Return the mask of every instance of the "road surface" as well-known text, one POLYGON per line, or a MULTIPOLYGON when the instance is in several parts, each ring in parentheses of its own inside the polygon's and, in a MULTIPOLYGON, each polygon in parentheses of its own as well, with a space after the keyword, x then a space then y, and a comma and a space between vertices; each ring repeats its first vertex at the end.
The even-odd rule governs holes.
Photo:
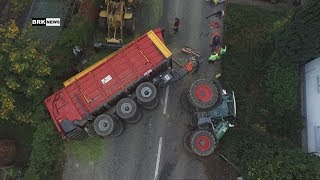
MULTIPOLYGON (((199 179, 203 180, 212 178, 207 176, 205 168, 201 163, 201 159, 186 152, 183 146, 183 138, 190 120, 190 114, 182 108, 179 101, 182 91, 190 86, 193 81, 200 78, 213 78, 218 72, 220 64, 219 62, 213 65, 206 62, 200 66, 200 71, 194 75, 189 74, 183 79, 165 88, 159 90, 160 103, 156 110, 143 112, 143 118, 138 124, 132 125, 127 125, 126 130, 122 136, 105 139, 107 150, 103 158, 99 161, 86 164, 81 164, 74 157, 70 156, 67 161, 65 171, 63 175, 64 179, 86 180, 90 179, 99 180, 131 180, 174 179, 199 179)), ((219 20, 216 18, 212 18, 207 21, 204 17, 222 8, 222 6, 211 8, 205 0, 164 0, 164 12, 159 25, 166 28, 166 42, 169 48, 174 54, 175 58, 182 64, 186 63, 187 56, 178 52, 185 44, 200 50, 202 57, 208 57, 210 54, 209 46, 212 36, 213 29, 209 28, 208 23, 213 20, 219 20), (176 16, 181 19, 181 27, 179 33, 174 35, 170 31, 176 16)))

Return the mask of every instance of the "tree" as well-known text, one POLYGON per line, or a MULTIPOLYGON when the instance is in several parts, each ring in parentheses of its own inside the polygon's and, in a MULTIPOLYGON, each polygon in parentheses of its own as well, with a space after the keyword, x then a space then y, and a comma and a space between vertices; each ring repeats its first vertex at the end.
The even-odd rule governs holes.
POLYGON ((43 104, 43 100, 49 89, 46 83, 51 72, 51 68, 47 57, 45 54, 45 49, 41 48, 41 44, 37 41, 26 38, 25 32, 21 32, 12 19, 6 26, 0 26, 0 75, 1 77, 0 81, 2 86, 0 88, 0 121, 9 121, 17 123, 26 123, 31 124, 36 122, 41 119, 44 119, 43 104))

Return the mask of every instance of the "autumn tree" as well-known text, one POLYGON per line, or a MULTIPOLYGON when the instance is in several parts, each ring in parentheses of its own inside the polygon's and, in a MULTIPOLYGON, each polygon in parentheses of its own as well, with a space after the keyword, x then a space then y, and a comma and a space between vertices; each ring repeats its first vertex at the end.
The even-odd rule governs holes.
POLYGON ((39 42, 28 38, 25 33, 20 31, 15 22, 11 20, 5 25, 0 25, 0 84, 0 122, 7 121, 18 123, 34 124, 39 120, 44 118, 44 111, 43 100, 48 91, 48 86, 46 83, 51 72, 51 68, 44 49, 39 42))

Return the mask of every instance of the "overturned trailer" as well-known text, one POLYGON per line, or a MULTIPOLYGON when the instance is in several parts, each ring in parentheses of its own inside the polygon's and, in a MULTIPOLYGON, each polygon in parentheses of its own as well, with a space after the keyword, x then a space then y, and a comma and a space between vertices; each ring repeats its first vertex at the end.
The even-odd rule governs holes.
POLYGON ((63 138, 70 139, 81 140, 87 137, 89 133, 95 131, 99 136, 120 135, 123 130, 123 122, 132 123, 138 122, 142 115, 140 109, 142 107, 149 109, 155 108, 158 102, 157 97, 157 90, 153 82, 160 77, 172 67, 171 53, 163 42, 163 39, 160 28, 147 33, 110 55, 101 60, 68 80, 64 82, 64 88, 45 99, 45 103, 48 109, 57 129, 63 138))

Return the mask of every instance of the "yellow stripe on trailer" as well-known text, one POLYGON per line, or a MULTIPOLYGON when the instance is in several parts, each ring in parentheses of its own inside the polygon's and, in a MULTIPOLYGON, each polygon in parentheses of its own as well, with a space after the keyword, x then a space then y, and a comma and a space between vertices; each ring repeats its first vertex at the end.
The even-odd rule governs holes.
MULTIPOLYGON (((120 49, 116 51, 104 58, 87 68, 74 76, 70 78, 63 83, 65 87, 71 84, 78 79, 79 79, 85 75, 89 72, 90 72, 97 67, 102 64, 106 61, 119 53, 122 49, 127 47, 127 46, 131 45, 132 42, 131 42, 120 49)), ((166 58, 170 57, 172 54, 168 48, 165 45, 152 30, 147 33, 148 36, 156 46, 166 58)))
POLYGON ((97 62, 84 70, 72 77, 67 80, 63 83, 65 87, 71 84, 78 79, 79 79, 83 76, 87 74, 87 73, 91 71, 106 61, 117 54, 118 54, 118 51, 116 51, 106 57, 97 62))
POLYGON ((149 31, 147 34, 148 36, 167 59, 169 57, 173 54, 170 51, 165 45, 153 31, 149 31))

